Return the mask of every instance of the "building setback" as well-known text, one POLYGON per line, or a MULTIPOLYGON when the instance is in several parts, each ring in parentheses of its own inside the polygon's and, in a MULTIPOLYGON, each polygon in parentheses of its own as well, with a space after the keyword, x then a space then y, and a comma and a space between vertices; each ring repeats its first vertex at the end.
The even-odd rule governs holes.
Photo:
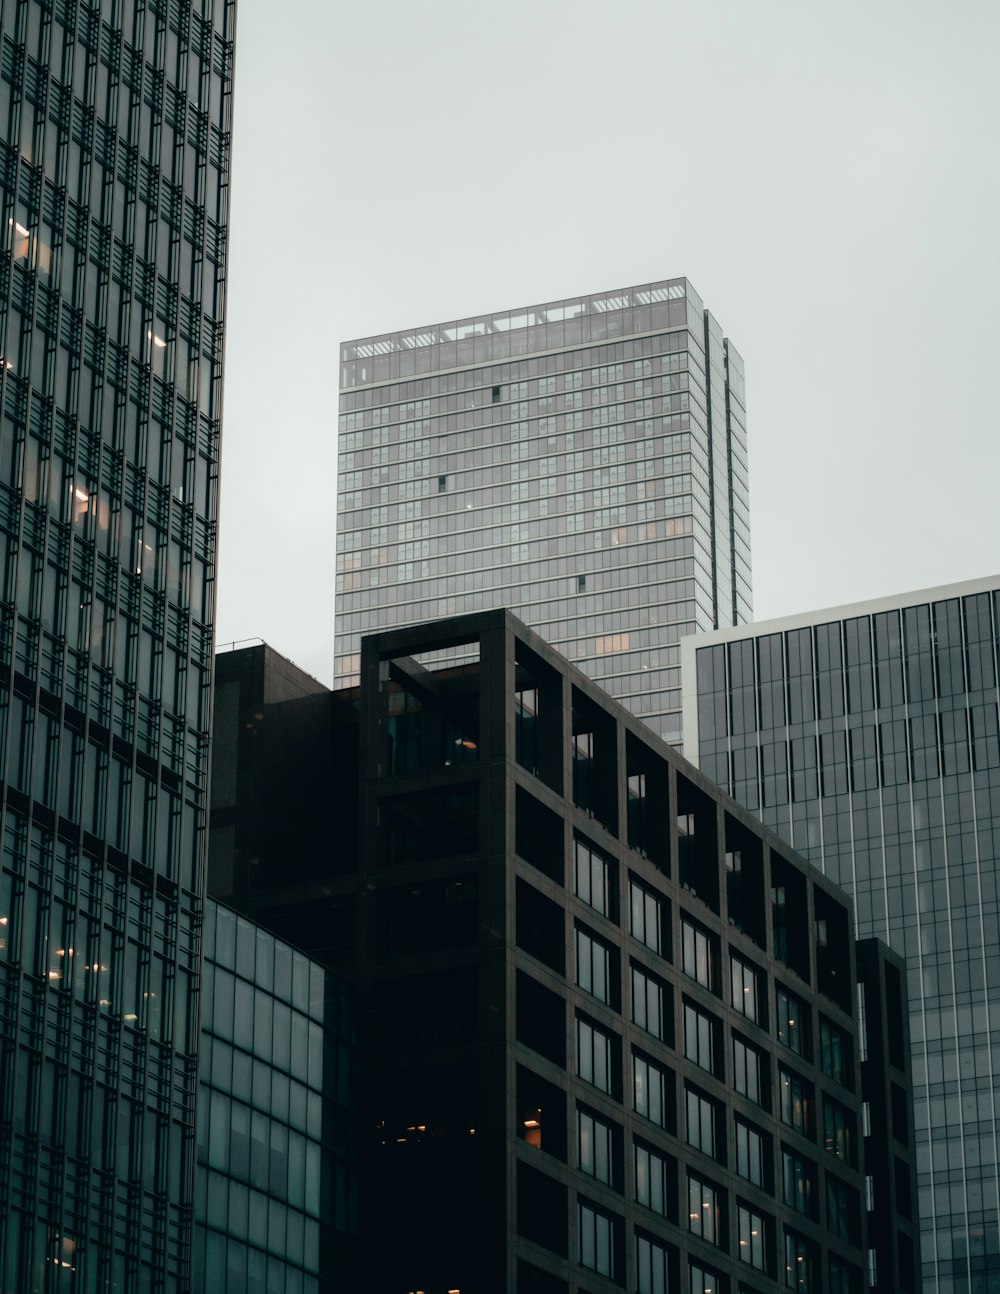
POLYGON ((999 1283, 997 1090, 1000 1050, 991 1015, 1000 985, 997 894, 1000 857, 1000 738, 998 734, 998 663, 1000 579, 995 577, 755 625, 750 629, 714 634, 684 644, 685 749, 701 768, 854 897, 859 933, 884 938, 906 959, 908 969, 924 1280, 941 1294, 991 1290, 999 1283))
POLYGON ((234 0, 50 2, 3 0, 0 20, 0 798, 0 1290, 177 1291, 190 1289, 204 831, 206 820, 232 65, 234 0))
POLYGON ((752 614, 743 362, 688 281, 680 278, 343 343, 338 471, 335 679, 339 687, 358 682, 360 634, 489 608, 508 607, 662 736, 673 743, 680 739, 679 640, 684 633, 747 622, 752 614))
POLYGON ((263 646, 219 656, 216 746, 226 766, 223 800, 213 814, 210 873, 221 897, 349 977, 364 1002, 367 1197, 362 1229, 369 1287, 384 1294, 570 1294, 695 1292, 761 1294, 775 1288, 855 1294, 920 1288, 903 964, 875 941, 856 946, 849 900, 509 613, 498 610, 364 638, 359 688, 326 693, 263 646), (325 780, 309 778, 312 763, 334 771, 313 833, 283 830, 325 780), (465 663, 430 670, 421 662, 455 650, 465 663))

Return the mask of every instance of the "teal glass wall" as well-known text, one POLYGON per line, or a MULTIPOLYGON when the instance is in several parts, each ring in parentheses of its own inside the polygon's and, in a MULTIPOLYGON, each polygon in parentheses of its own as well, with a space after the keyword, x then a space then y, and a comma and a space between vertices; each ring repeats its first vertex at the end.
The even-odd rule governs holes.
POLYGON ((701 768, 848 891, 854 897, 859 934, 880 936, 907 959, 919 1194, 925 1286, 942 1294, 982 1294, 1000 1287, 1000 1139, 996 1114, 1000 1068, 1000 1035, 993 1026, 1000 983, 1000 738, 998 676, 1000 580, 879 604, 797 618, 792 628, 778 621, 697 649, 697 748, 701 768))
POLYGON ((175 1291, 189 1287, 197 1064, 197 1024, 221 395, 234 0, 2 0, 0 13, 0 1032, 0 1291, 175 1291))
POLYGON ((237 1294, 315 1294, 357 1290, 358 1174, 359 1141, 353 1000, 347 989, 315 962, 227 908, 209 901, 205 912, 196 1195, 197 1238, 193 1288, 237 1294))

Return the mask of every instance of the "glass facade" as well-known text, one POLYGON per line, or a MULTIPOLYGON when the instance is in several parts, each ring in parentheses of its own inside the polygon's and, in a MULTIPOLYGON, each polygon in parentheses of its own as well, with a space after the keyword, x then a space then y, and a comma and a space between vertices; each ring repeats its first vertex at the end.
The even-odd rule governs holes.
POLYGON ((348 991, 315 962, 231 910, 209 901, 205 913, 196 1194, 196 1241, 193 1288, 232 1294, 301 1294, 357 1290, 358 1166, 359 1138, 353 1004, 348 991))
POLYGON ((0 1288, 4 1291, 171 1291, 189 1288, 197 1067, 199 960, 210 697, 234 0, 3 1, 0 11, 0 634, 0 1173, 0 1288))
POLYGON ((998 734, 998 663, 1000 578, 770 624, 691 643, 684 660, 687 746, 703 770, 854 895, 859 933, 880 936, 907 959, 924 1274, 927 1287, 949 1294, 1000 1289, 997 1100, 1000 1048, 991 1005, 1000 987, 997 927, 1000 848, 1000 738, 998 734))
POLYGON ((342 346, 337 519, 336 685, 358 682, 360 633, 490 608, 509 607, 665 739, 680 740, 679 639, 687 633, 746 622, 752 614, 743 362, 687 280, 677 279, 346 343, 342 346))

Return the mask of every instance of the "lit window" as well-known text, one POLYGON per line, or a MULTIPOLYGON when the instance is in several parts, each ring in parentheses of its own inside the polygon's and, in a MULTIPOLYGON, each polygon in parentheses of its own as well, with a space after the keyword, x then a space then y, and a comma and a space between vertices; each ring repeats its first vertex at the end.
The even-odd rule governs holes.
POLYGON ((688 1177, 688 1203, 689 1207, 688 1228, 692 1233, 713 1244, 718 1244, 723 1233, 721 1213, 722 1209, 720 1193, 715 1187, 692 1176, 688 1177))

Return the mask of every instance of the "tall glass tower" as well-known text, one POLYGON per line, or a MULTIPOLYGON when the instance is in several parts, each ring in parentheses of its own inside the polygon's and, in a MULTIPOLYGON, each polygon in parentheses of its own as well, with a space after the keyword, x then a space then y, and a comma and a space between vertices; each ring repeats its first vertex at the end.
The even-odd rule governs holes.
POLYGON ((675 279, 348 342, 342 345, 337 544, 336 684, 357 683, 361 633, 506 605, 668 741, 680 740, 679 640, 685 633, 746 623, 752 615, 743 362, 687 280, 675 279))
POLYGON ((684 642, 685 751, 718 783, 853 895, 860 934, 884 938, 907 960, 924 1282, 940 1294, 982 1294, 1000 1288, 1000 1125, 997 1118, 1000 1077, 998 910, 1000 874, 1000 576, 762 623, 684 642))
POLYGON ((2 0, 0 72, 0 732, 0 1290, 175 1291, 189 1285, 197 1066, 199 957, 210 701, 234 0, 2 0))

